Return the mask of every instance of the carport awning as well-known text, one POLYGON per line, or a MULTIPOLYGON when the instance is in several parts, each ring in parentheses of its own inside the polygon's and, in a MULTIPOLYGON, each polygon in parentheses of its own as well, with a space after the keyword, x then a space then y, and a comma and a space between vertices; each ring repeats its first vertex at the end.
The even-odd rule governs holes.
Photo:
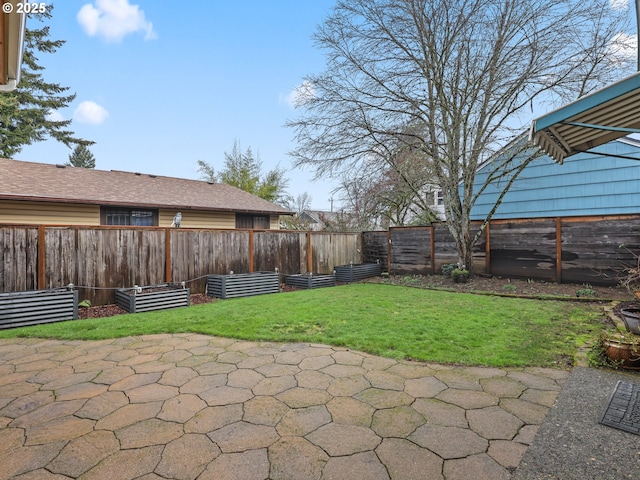
POLYGON ((530 132, 530 141, 541 148, 558 163, 562 163, 564 158, 593 148, 632 133, 640 133, 640 72, 631 76, 533 120, 530 132))

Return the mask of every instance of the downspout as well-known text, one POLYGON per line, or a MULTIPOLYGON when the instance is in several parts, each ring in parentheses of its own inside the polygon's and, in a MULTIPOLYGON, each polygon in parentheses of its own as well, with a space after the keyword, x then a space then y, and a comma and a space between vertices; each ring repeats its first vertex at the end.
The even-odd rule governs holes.
POLYGON ((636 0, 635 3, 636 12, 637 40, 637 60, 638 58, 637 65, 637 71, 640 71, 640 0, 636 0))
MULTIPOLYGON (((22 60, 23 56, 25 31, 26 27, 26 14, 13 12, 11 13, 2 13, 6 29, 11 31, 8 38, 12 38, 15 29, 17 32, 17 41, 14 46, 10 40, 6 48, 8 53, 7 58, 7 62, 15 62, 16 72, 9 72, 14 74, 14 77, 9 77, 6 84, 0 84, 0 92, 9 92, 15 90, 20 80, 22 60)), ((12 5, 12 3, 7 3, 4 5, 12 5)), ((8 64, 6 68, 11 68, 8 64)), ((19 2, 12 2, 16 4, 19 2)), ((6 31, 5 36, 6 39, 6 31)))

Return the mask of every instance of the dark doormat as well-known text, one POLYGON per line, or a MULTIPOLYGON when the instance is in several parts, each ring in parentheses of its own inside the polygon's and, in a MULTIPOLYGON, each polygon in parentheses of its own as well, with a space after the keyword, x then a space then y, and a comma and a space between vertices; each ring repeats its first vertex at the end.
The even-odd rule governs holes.
POLYGON ((640 385, 619 380, 616 385, 599 423, 638 435, 640 435, 640 385))

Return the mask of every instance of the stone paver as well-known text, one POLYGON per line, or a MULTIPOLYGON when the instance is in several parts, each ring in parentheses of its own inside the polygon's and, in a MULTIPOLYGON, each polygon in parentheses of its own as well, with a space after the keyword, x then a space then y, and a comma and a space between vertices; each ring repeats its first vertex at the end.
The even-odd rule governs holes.
POLYGON ((117 452, 120 448, 119 443, 113 432, 99 430, 87 434, 73 440, 66 445, 59 454, 47 467, 51 471, 55 473, 71 477, 76 478, 97 464, 102 460, 117 452))
POLYGON ((296 480, 309 479, 320 479, 324 468, 329 458, 327 454, 321 449, 305 439, 300 437, 290 436, 285 436, 269 448, 269 458, 271 463, 270 470, 270 474, 271 478, 296 480))
POLYGON ((541 369, 500 369, 405 362, 323 345, 248 342, 190 334, 166 334, 94 342, 27 339, 0 340, 0 479, 200 479, 320 480, 325 479, 508 479, 517 467, 566 380, 568 371, 541 369))
POLYGON ((325 406, 312 406, 304 408, 294 409, 289 410, 283 415, 281 420, 277 423, 276 430, 282 436, 303 436, 314 431, 321 426, 331 423, 332 419, 331 415, 325 406))
POLYGON ((219 456, 210 463, 207 468, 198 478, 198 480, 221 480, 219 479, 232 480, 268 479, 270 468, 268 455, 266 449, 260 449, 237 453, 223 454, 219 456))
POLYGON ((158 474, 167 478, 185 480, 193 479, 203 472, 211 461, 221 454, 220 450, 206 435, 198 434, 188 434, 169 442, 163 450, 162 459, 154 471, 158 474))

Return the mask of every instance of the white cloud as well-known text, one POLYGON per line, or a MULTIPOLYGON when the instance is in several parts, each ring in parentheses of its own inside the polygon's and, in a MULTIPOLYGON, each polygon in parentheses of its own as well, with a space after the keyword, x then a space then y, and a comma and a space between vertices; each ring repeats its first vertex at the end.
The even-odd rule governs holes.
POLYGON ((98 104, 92 101, 84 101, 79 104, 74 113, 74 120, 75 120, 81 123, 87 123, 97 125, 101 124, 108 118, 109 114, 105 108, 98 104))
POLYGON ((313 85, 310 81, 306 80, 299 85, 293 88, 291 92, 287 95, 281 96, 281 102, 285 103, 289 105, 294 108, 300 107, 305 105, 308 101, 316 97, 315 89, 313 85))
POLYGON ((613 36, 608 46, 611 56, 611 61, 615 64, 623 65, 627 63, 632 63, 636 61, 638 49, 638 39, 637 35, 631 35, 621 32, 613 36))
POLYGON ((613 9, 618 10, 626 10, 629 6, 629 0, 610 0, 610 5, 613 9))
POLYGON ((59 111, 55 110, 49 110, 45 117, 47 121, 63 121, 65 120, 63 116, 59 111))
POLYGON ((131 5, 128 0, 95 0, 95 4, 84 4, 77 14, 77 20, 89 36, 98 36, 107 41, 119 42, 128 34, 138 32, 144 32, 145 41, 157 38, 152 23, 146 20, 144 11, 140 10, 138 5, 131 5))

